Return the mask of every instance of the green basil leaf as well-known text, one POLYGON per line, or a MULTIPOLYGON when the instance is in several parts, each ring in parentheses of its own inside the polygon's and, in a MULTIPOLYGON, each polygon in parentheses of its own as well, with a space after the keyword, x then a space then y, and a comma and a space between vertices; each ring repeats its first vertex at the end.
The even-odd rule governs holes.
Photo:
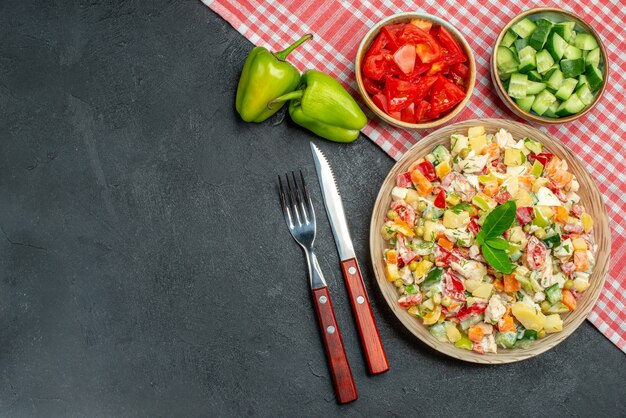
POLYGON ((505 203, 497 207, 490 212, 485 219, 480 232, 483 232, 483 237, 485 241, 489 239, 498 237, 510 228, 516 217, 516 206, 515 201, 510 200, 505 203))
POLYGON ((485 259, 492 267, 498 271, 503 273, 508 274, 512 273, 513 267, 508 256, 504 250, 499 249, 495 249, 485 244, 482 248, 482 254, 485 259))
POLYGON ((486 241, 486 245, 487 245, 495 249, 505 250, 509 248, 509 242, 504 239, 500 237, 496 237, 498 238, 491 238, 486 241))
POLYGON ((485 244, 485 236, 483 230, 481 229, 476 236, 476 240, 480 246, 485 244))

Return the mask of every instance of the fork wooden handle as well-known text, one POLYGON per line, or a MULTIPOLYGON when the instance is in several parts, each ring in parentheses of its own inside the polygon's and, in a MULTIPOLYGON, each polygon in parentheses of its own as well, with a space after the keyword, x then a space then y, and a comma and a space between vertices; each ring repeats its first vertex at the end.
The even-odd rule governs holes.
POLYGON ((355 257, 341 262, 342 269, 359 333, 369 371, 372 374, 379 374, 389 370, 389 364, 379 334, 367 294, 364 285, 360 269, 355 257))
POLYGON ((329 364, 336 395, 339 403, 346 403, 351 402, 357 399, 358 395, 344 347, 338 324, 337 323, 331 299, 327 287, 320 287, 322 288, 312 289, 312 294, 329 364))

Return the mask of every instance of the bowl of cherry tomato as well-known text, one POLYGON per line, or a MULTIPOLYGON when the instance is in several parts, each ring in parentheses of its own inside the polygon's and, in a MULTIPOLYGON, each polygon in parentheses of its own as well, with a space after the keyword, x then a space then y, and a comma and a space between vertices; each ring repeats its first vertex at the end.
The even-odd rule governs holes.
POLYGON ((469 101, 474 87, 476 72, 474 56, 469 45, 460 32, 447 22, 435 16, 422 13, 401 13, 383 19, 368 31, 358 48, 355 65, 355 73, 359 91, 367 106, 379 117, 392 125, 408 129, 422 129, 438 127, 454 119, 463 109, 469 101))

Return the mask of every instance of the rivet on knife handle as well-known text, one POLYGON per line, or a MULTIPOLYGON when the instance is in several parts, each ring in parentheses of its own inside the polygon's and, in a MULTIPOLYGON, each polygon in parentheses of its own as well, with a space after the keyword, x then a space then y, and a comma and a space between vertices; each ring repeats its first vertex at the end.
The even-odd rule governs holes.
POLYGON ((342 269, 356 321, 361 341, 370 373, 377 374, 385 372, 389 369, 389 365, 375 321, 356 258, 352 258, 341 262, 342 269))

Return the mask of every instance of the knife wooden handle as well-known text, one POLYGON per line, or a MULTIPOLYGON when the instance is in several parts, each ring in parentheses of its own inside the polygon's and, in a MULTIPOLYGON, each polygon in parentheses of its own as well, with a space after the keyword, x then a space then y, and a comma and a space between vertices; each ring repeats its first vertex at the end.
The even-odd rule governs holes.
POLYGON ((360 269, 355 257, 341 262, 342 269, 361 340, 370 374, 379 374, 389 370, 389 364, 379 334, 367 294, 364 285, 360 269))
POLYGON ((336 395, 339 403, 346 403, 351 402, 357 399, 358 395, 344 347, 338 324, 337 323, 331 299, 327 287, 317 288, 312 290, 312 294, 321 331, 325 347, 336 395))

